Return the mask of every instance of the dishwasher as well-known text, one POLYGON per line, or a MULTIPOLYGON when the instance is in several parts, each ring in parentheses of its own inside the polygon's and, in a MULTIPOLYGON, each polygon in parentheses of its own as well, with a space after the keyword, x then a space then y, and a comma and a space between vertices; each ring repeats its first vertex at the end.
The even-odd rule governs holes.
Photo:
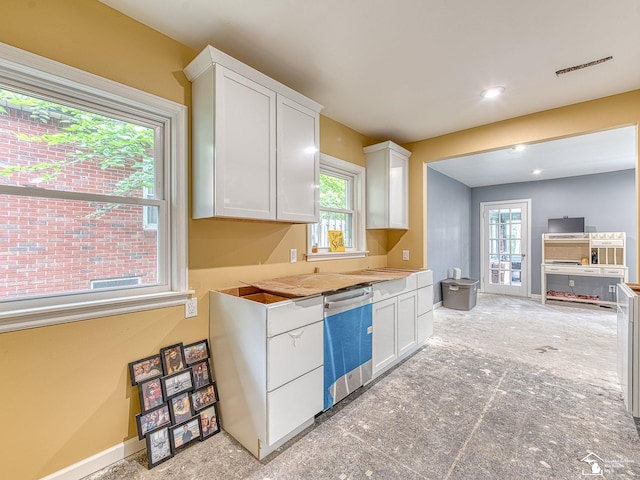
POLYGON ((337 291, 324 295, 324 410, 329 409, 352 392, 372 379, 372 287, 353 287, 337 291))

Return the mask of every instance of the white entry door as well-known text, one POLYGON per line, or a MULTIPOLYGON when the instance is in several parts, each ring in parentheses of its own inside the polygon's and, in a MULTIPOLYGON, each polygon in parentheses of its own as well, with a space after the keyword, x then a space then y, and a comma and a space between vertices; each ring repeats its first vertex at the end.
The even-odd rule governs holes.
POLYGON ((505 202, 493 202, 481 203, 481 242, 482 260, 481 291, 488 293, 502 294, 520 296, 530 296, 529 281, 530 281, 529 257, 529 214, 531 199, 505 202))

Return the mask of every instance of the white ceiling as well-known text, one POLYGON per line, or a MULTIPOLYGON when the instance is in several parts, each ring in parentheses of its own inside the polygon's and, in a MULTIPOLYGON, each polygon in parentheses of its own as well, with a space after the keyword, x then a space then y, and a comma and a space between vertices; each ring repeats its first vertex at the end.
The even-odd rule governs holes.
MULTIPOLYGON (((416 141, 480 125, 640 88, 640 2, 636 0, 538 0, 530 2, 507 0, 153 0, 99 0, 104 3, 200 52, 208 43, 324 105, 323 114, 373 138, 393 140, 398 143, 416 141), (610 56, 612 60, 557 77, 555 71, 610 56), (480 98, 480 91, 495 85, 505 86, 505 94, 492 101, 480 98)), ((594 156, 586 163, 597 163, 594 156)))
POLYGON ((434 169, 471 187, 478 187, 491 185, 544 180, 632 169, 636 168, 636 126, 630 126, 610 130, 527 145, 522 151, 510 148, 481 153, 430 163, 429 167, 434 169))

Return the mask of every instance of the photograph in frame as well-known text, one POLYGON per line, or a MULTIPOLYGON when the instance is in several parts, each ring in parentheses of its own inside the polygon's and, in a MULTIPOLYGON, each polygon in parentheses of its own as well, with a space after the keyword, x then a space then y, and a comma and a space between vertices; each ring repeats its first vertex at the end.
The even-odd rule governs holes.
POLYGON ((186 391, 190 391, 194 389, 192 371, 189 367, 189 369, 178 372, 169 376, 161 377, 162 392, 167 399, 186 391))
POLYGON ((147 432, 146 441, 148 461, 148 468, 150 469, 167 460, 173 456, 173 451, 171 447, 169 427, 160 427, 160 428, 147 432))
POLYGON ((153 379, 141 382, 138 385, 140 404, 141 413, 144 413, 163 404, 166 398, 163 393, 161 377, 158 377, 153 379))
POLYGON ((217 392, 214 383, 209 385, 195 391, 191 395, 191 404, 194 410, 198 411, 214 403, 218 400, 217 392))
POLYGON ((220 432, 219 416, 218 411, 218 404, 214 402, 214 404, 202 410, 198 413, 200 416, 201 422, 202 440, 215 434, 220 432))
POLYGON ((194 385, 194 389, 198 389, 212 383, 211 373, 208 359, 200 362, 191 365, 193 373, 194 385))
POLYGON ((199 361, 204 360, 210 357, 210 352, 208 342, 205 338, 204 340, 190 344, 184 346, 183 350, 185 359, 187 365, 191 365, 199 361))
POLYGON ((175 425, 184 422, 193 416, 193 411, 189 394, 186 391, 169 399, 170 411, 172 420, 171 423, 175 425))
POLYGON ((174 453, 182 447, 195 440, 200 440, 201 436, 200 415, 193 417, 186 421, 170 428, 170 432, 171 448, 174 453))
POLYGON ((185 370, 186 366, 184 358, 183 347, 182 343, 178 343, 170 346, 165 347, 160 350, 160 354, 162 361, 164 375, 170 375, 185 370))
POLYGON ((160 406, 143 413, 136 415, 136 420, 139 438, 141 441, 149 431, 171 424, 171 418, 168 404, 165 403, 160 406))
POLYGON ((134 386, 143 381, 162 376, 163 374, 163 370, 160 353, 149 357, 129 363, 129 368, 131 383, 134 386))

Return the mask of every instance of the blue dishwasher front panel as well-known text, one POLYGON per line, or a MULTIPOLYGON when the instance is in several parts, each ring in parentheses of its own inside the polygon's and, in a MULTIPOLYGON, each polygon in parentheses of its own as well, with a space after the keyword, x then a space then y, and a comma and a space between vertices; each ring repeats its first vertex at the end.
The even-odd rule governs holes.
POLYGON ((328 409, 350 393, 371 379, 372 371, 372 307, 370 303, 350 310, 325 317, 324 322, 324 410, 328 409))

